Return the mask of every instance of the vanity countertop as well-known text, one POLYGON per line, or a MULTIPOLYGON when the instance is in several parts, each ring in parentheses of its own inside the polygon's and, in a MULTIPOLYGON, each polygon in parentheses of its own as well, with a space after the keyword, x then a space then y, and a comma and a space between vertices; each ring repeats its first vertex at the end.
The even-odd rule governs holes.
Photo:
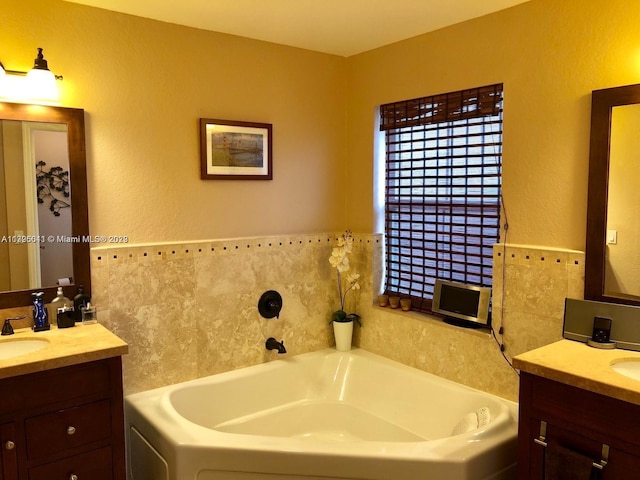
POLYGON ((0 379, 25 374, 88 362, 123 355, 128 352, 128 345, 118 337, 100 324, 85 325, 79 324, 71 328, 59 329, 54 325, 47 331, 34 333, 30 328, 16 329, 13 335, 0 337, 0 345, 4 342, 31 339, 45 340, 50 344, 40 350, 6 359, 0 359, 0 379))
POLYGON ((640 352, 617 349, 607 350, 590 347, 584 343, 568 340, 562 340, 516 356, 513 360, 514 367, 528 373, 543 377, 586 390, 640 405, 640 380, 635 380, 614 371, 610 364, 624 360, 635 360, 640 361, 640 352))

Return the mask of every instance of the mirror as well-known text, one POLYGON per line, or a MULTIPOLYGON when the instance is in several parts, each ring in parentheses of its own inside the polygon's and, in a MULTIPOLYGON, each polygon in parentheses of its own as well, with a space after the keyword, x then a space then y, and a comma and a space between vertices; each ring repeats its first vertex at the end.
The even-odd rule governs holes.
POLYGON ((0 268, 10 264, 10 271, 0 271, 0 308, 31 305, 31 291, 44 291, 47 303, 54 298, 58 279, 71 278, 70 286, 64 287, 65 295, 72 298, 80 284, 85 285, 85 291, 90 292, 90 242, 82 240, 89 235, 86 180, 86 154, 84 136, 84 111, 80 109, 6 103, 0 103, 0 139, 2 143, 0 167, 0 187, 3 194, 0 199, 0 238, 7 237, 0 245, 0 268), (33 240, 34 233, 45 241, 41 243, 30 241, 21 244, 11 240, 24 233, 26 240, 33 240))
POLYGON ((640 228, 637 221, 637 213, 640 206, 640 190, 637 183, 640 175, 640 84, 594 91, 592 97, 586 251, 585 278, 585 299, 634 305, 640 305, 640 228))

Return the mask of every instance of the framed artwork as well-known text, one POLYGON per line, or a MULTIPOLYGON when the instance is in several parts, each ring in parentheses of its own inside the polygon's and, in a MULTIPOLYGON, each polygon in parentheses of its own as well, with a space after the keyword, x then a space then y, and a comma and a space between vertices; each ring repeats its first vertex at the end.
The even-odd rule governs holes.
POLYGON ((272 180, 272 124, 201 118, 200 123, 201 179, 256 180, 272 180))

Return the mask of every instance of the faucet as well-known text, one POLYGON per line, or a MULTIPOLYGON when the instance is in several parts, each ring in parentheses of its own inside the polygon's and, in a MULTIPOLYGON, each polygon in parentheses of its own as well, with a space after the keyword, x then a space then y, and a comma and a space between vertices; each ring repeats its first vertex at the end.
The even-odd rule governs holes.
POLYGON ((265 346, 267 350, 277 350, 278 354, 282 354, 286 353, 286 350, 284 346, 284 342, 283 341, 279 342, 274 338, 273 337, 269 337, 266 341, 265 346))
POLYGON ((23 319, 26 317, 24 316, 15 316, 17 317, 6 318, 2 327, 1 335, 5 336, 14 334, 14 331, 12 327, 11 322, 13 320, 18 320, 23 319))

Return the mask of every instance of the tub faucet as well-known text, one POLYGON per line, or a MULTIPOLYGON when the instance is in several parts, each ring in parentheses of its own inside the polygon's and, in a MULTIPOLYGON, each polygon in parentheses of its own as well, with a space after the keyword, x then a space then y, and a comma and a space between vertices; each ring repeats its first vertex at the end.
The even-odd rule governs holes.
POLYGON ((265 346, 267 350, 277 350, 278 354, 282 354, 286 353, 286 350, 284 346, 284 342, 283 341, 279 342, 274 338, 273 337, 269 337, 266 341, 265 346))

